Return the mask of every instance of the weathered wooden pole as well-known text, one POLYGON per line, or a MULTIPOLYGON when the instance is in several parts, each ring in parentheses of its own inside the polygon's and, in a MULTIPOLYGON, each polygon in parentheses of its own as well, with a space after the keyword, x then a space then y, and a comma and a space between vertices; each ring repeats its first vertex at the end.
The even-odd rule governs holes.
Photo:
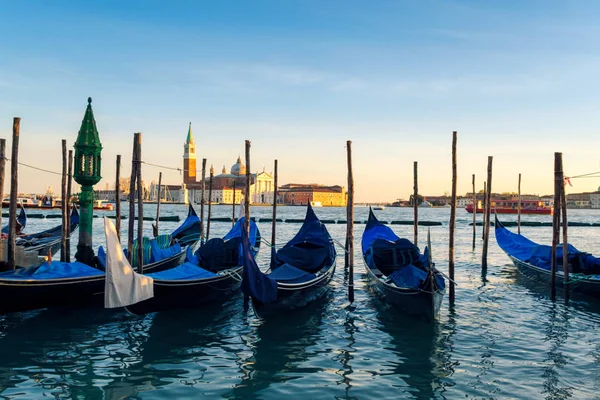
POLYGON ((487 269, 487 259, 489 239, 490 225, 491 200, 492 184, 492 167, 493 157, 489 155, 488 159, 487 182, 487 188, 486 195, 487 203, 485 213, 485 228, 483 248, 482 255, 482 269, 487 269))
POLYGON ((414 221, 413 225, 414 237, 414 242, 415 246, 418 246, 418 165, 417 161, 414 161, 413 172, 414 183, 413 188, 414 192, 413 193, 413 215, 414 221))
POLYGON ((144 253, 143 238, 143 197, 142 174, 141 168, 142 158, 142 133, 138 133, 137 155, 136 160, 136 170, 138 213, 138 230, 137 234, 138 240, 138 264, 137 269, 138 273, 143 274, 143 257, 144 253))
POLYGON ((517 219, 518 234, 520 234, 521 228, 521 173, 519 173, 518 182, 518 221, 517 219))
POLYGON ((211 166, 209 177, 209 181, 208 202, 208 210, 207 223, 206 240, 208 241, 210 238, 211 213, 212 197, 212 189, 214 173, 214 169, 212 165, 211 166))
POLYGON ((554 201, 553 224, 552 251, 551 252, 551 298, 555 300, 556 292, 556 252, 559 242, 561 211, 561 196, 560 194, 564 179, 563 180, 562 163, 562 153, 558 152, 555 152, 555 156, 554 169, 555 173, 554 184, 554 201))
POLYGON ((450 280, 449 285, 450 286, 449 293, 449 299, 450 303, 454 303, 455 297, 455 288, 454 281, 455 277, 454 272, 455 267, 454 260, 454 252, 456 213, 457 189, 457 132, 453 130, 452 141, 452 187, 451 210, 449 225, 449 276, 450 280))
POLYGON ((121 155, 116 155, 116 169, 115 192, 115 203, 116 217, 116 221, 115 225, 118 238, 120 242, 121 218, 121 198, 120 177, 121 159, 121 155))
MULTIPOLYGON (((0 141, 0 228, 2 225, 2 208, 1 203, 4 197, 4 189, 5 175, 6 153, 6 141, 3 137, 0 141)), ((3 250, 0 244, 0 257, 3 250)))
POLYGON ((67 144, 65 138, 62 141, 62 169, 61 192, 61 217, 62 221, 61 238, 61 245, 60 249, 61 253, 60 259, 61 263, 66 261, 66 242, 67 229, 66 227, 68 223, 67 220, 67 203, 66 199, 67 173, 67 144))
POLYGON ((157 201, 157 208, 155 226, 155 231, 157 237, 158 235, 159 230, 160 210, 161 199, 162 183, 162 172, 159 172, 158 188, 157 201))
POLYGON ((278 174, 278 160, 274 160, 274 180, 273 203, 272 225, 271 246, 271 259, 273 260, 275 256, 276 250, 275 245, 276 247, 276 227, 277 205, 277 196, 278 174))
POLYGON ((486 214, 487 192, 487 183, 488 182, 484 181, 483 197, 482 204, 482 241, 485 237, 485 234, 486 214))
POLYGON ((205 193, 206 164, 207 159, 203 157, 202 164, 202 173, 201 171, 202 176, 201 185, 201 204, 200 211, 201 209, 200 222, 200 230, 201 246, 205 241, 204 218, 205 193))
POLYGON ((66 262, 71 262, 70 252, 71 248, 71 242, 70 238, 71 234, 71 224, 70 226, 71 218, 70 220, 72 207, 71 200, 72 191, 73 169, 73 150, 69 150, 68 155, 68 163, 67 186, 67 204, 66 202, 67 210, 66 238, 66 262))
MULTIPOLYGON (((134 133, 133 145, 132 166, 130 180, 129 202, 128 239, 128 259, 131 264, 132 259, 133 243, 134 237, 135 215, 135 196, 137 173, 136 169, 137 167, 137 157, 138 135, 137 133, 134 133)), ((137 267, 132 265, 133 268, 137 267)))
POLYGON ((237 198, 236 195, 236 182, 234 179, 233 184, 233 192, 232 211, 232 226, 236 225, 235 224, 235 218, 236 220, 235 211, 237 198))
POLYGON ((16 227, 17 221, 16 217, 18 190, 18 151, 20 132, 20 118, 15 117, 13 121, 12 151, 11 162, 11 184, 9 210, 9 217, 8 248, 7 259, 9 268, 15 269, 16 267, 15 259, 16 255, 16 227))
POLYGON ((246 172, 246 184, 245 207, 245 228, 249 238, 250 228, 250 190, 251 184, 250 151, 251 143, 248 139, 245 142, 245 150, 246 172))
POLYGON ((347 157, 348 179, 347 219, 347 246, 346 250, 348 257, 348 290, 349 300, 352 304, 354 300, 354 282, 353 271, 354 249, 354 210, 353 206, 354 196, 354 185, 352 163, 352 141, 348 140, 347 143, 347 157))
POLYGON ((562 155, 561 158, 561 170, 562 184, 560 185, 561 191, 561 207, 562 231, 563 253, 563 262, 564 284, 564 291, 565 299, 568 300, 569 298, 569 280, 568 257, 568 240, 567 229, 568 225, 567 214, 567 206, 565 189, 564 172, 562 161, 562 155))
POLYGON ((475 185, 475 174, 473 174, 472 177, 472 188, 473 194, 472 192, 473 212, 473 239, 472 246, 473 250, 475 249, 476 241, 476 219, 477 199, 475 185))

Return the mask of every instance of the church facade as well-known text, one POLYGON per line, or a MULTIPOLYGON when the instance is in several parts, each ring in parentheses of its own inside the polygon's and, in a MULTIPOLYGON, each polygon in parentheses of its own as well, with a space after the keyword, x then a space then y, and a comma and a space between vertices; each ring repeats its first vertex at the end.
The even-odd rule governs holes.
MULTIPOLYGON (((220 174, 214 176, 214 167, 211 166, 205 179, 205 193, 204 198, 208 201, 208 196, 210 177, 209 173, 213 175, 212 182, 212 192, 210 201, 214 203, 229 204, 242 202, 246 195, 246 167, 239 156, 236 163, 232 166, 228 174, 224 165, 220 174)), ((190 192, 188 197, 196 203, 201 203, 201 193, 202 181, 197 179, 198 173, 196 160, 196 147, 190 123, 184 148, 183 163, 183 187, 190 192)), ((251 204, 273 204, 274 184, 273 175, 263 168, 262 172, 255 173, 250 175, 251 184, 249 194, 251 204)))

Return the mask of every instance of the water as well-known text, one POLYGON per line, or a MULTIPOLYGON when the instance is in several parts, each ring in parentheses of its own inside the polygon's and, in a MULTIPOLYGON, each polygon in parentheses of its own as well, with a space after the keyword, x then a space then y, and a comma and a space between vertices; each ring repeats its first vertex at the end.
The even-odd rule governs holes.
MULTIPOLYGON (((549 299, 549 288, 520 276, 491 236, 487 274, 481 274, 481 226, 477 230, 476 250, 472 252, 471 214, 458 210, 456 237, 456 305, 450 309, 446 296, 436 324, 419 323, 390 310, 365 289, 359 242, 365 224, 356 226, 355 303, 349 304, 342 256, 338 257, 338 268, 328 296, 305 310, 263 322, 243 310, 242 295, 234 296, 225 304, 190 312, 174 311, 135 317, 118 311, 69 309, 43 310, 0 316, 0 395, 4 398, 166 398, 229 398, 252 399, 310 398, 353 399, 388 398, 465 398, 584 399, 599 398, 600 386, 600 302, 575 296, 567 306, 561 296, 555 303, 549 299)), ((431 228, 434 261, 441 270, 447 271, 449 209, 421 209, 420 220, 444 221, 444 225, 431 228)), ((569 228, 570 242, 582 250, 600 254, 600 228, 569 228)), ((377 215, 383 220, 412 220, 411 208, 387 208, 377 215)), ((525 227, 523 233, 540 242, 551 243, 551 228, 525 227)), ((599 210, 570 211, 571 221, 594 222, 600 220, 599 210)), ((345 210, 338 208, 319 208, 315 210, 322 219, 345 219, 345 210)), ((278 224, 278 243, 293 237, 300 224, 278 224)), ((277 215, 282 218, 303 218, 304 207, 280 207, 277 215)), ((186 215, 185 205, 162 205, 161 215, 186 215)), ((210 236, 220 236, 230 228, 230 223, 212 222, 210 236)), ((53 226, 58 220, 30 220, 29 231, 53 226)), ((343 241, 346 225, 327 225, 333 237, 343 241)), ((412 226, 392 225, 395 231, 412 239, 412 226)), ((231 216, 231 207, 214 206, 213 216, 231 216)), ((95 239, 102 244, 102 218, 94 221, 95 239)), ((271 217, 271 208, 253 207, 253 216, 271 217)), ((268 264, 268 251, 265 246, 258 256, 259 265, 268 264)), ((264 237, 270 240, 270 223, 258 223, 264 237)), ((367 208, 356 208, 356 220, 367 220, 367 208)), ((171 231, 179 223, 161 222, 160 231, 171 231)), ((522 216, 527 220, 551 221, 549 216, 522 216)), ((427 227, 420 227, 420 244, 426 241, 427 227)), ((515 220, 517 216, 502 216, 504 220, 515 220)), ((147 206, 150 215, 156 206, 147 206)))

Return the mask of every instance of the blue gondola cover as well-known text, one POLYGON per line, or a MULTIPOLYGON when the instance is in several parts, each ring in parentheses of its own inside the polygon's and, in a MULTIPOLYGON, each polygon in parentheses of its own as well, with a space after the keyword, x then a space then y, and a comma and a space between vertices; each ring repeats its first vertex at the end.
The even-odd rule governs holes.
POLYGON ((65 262, 53 261, 49 263, 47 262, 42 263, 39 267, 19 268, 13 271, 0 273, 0 279, 10 279, 21 280, 25 279, 38 280, 42 280, 68 278, 75 278, 95 276, 99 276, 104 275, 104 272, 79 262, 73 262, 69 263, 65 262))
POLYGON ((325 226, 317 217, 309 203, 304 222, 297 234, 283 247, 276 252, 274 262, 270 265, 273 271, 285 264, 292 265, 305 271, 313 273, 321 270, 323 266, 332 264, 336 256, 335 249, 331 244, 331 237, 325 226))
POLYGON ((261 272, 253 256, 248 236, 244 228, 242 231, 242 239, 243 271, 244 277, 241 286, 243 293, 252 297, 262 303, 269 303, 275 301, 277 298, 277 282, 265 274, 261 272))

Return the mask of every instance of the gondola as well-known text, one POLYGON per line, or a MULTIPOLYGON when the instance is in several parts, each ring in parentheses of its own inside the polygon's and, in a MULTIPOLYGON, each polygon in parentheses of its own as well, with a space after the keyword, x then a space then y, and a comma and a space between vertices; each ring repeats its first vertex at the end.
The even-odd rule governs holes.
MULTIPOLYGON (((23 235, 18 238, 16 242, 16 245, 24 247, 26 251, 37 251, 39 256, 46 256, 50 251, 53 256, 59 251, 61 246, 62 224, 60 224, 52 228, 36 233, 23 235)), ((71 234, 79 227, 79 214, 76 207, 73 207, 70 217, 70 232, 71 234)))
MULTIPOLYGON (((527 277, 540 281, 551 282, 552 246, 539 244, 530 240, 523 235, 514 233, 505 228, 495 215, 495 235, 498 245, 508 256, 521 273, 527 277)), ((572 291, 595 297, 600 298, 600 258, 578 250, 573 246, 568 244, 567 258, 569 270, 569 286, 572 291)), ((563 245, 559 244, 556 249, 556 284, 560 286, 564 285, 563 260, 563 245)))
MULTIPOLYGON (((102 307, 104 298, 105 274, 98 256, 97 268, 76 261, 71 263, 55 261, 45 262, 40 265, 0 273, 0 314, 10 312, 62 306, 81 306, 102 307)), ((146 271, 176 267, 185 255, 185 250, 179 250, 175 255, 151 264, 143 266, 146 271)), ((193 212, 184 223, 187 227, 182 236, 180 229, 178 237, 186 243, 193 243, 193 237, 199 238, 200 232, 195 235, 190 227, 198 226, 192 222, 199 217, 193 212)))
MULTIPOLYGON (((214 238, 209 240, 193 254, 190 247, 187 252, 187 259, 185 263, 169 270, 145 274, 153 279, 154 297, 125 307, 130 313, 139 315, 162 310, 188 308, 192 308, 223 301, 230 297, 232 293, 239 289, 242 278, 242 252, 241 237, 245 222, 245 218, 240 218, 228 233, 222 238, 214 238)), ((260 233, 255 222, 251 220, 250 227, 250 240, 253 244, 250 249, 253 259, 259 251, 261 240, 260 233)))
MULTIPOLYGON (((167 270, 175 267, 181 264, 185 258, 187 248, 195 244, 200 238, 200 220, 191 203, 188 209, 188 215, 181 225, 174 230, 170 235, 159 235, 153 241, 147 238, 143 241, 144 251, 144 258, 143 273, 152 273, 167 270)), ((104 248, 100 246, 97 257, 97 267, 103 270, 106 268, 106 252, 104 248)), ((131 262, 132 265, 137 265, 137 254, 134 249, 134 258, 131 262)), ((138 246, 137 239, 134 243, 134 247, 138 246)))
MULTIPOLYGON (((27 223, 27 215, 25 211, 25 209, 21 203, 21 209, 16 219, 18 224, 17 227, 17 234, 19 234, 26 227, 27 223)), ((9 230, 9 224, 8 224, 2 228, 1 233, 4 234, 8 234, 9 230)))
POLYGON ((261 272, 250 252, 250 243, 246 235, 242 234, 242 242, 244 249, 244 263, 242 289, 251 299, 256 316, 265 317, 270 314, 280 313, 305 306, 324 295, 334 274, 337 254, 331 237, 325 226, 316 216, 310 204, 308 204, 307 212, 302 226, 296 235, 272 256, 271 264, 268 273, 261 272))
POLYGON ((403 312, 427 320, 434 320, 439 311, 445 289, 445 281, 440 272, 435 269, 430 256, 430 246, 427 246, 422 254, 417 246, 407 239, 398 237, 389 227, 378 220, 370 209, 369 216, 362 238, 362 251, 369 285, 386 303, 403 312))

